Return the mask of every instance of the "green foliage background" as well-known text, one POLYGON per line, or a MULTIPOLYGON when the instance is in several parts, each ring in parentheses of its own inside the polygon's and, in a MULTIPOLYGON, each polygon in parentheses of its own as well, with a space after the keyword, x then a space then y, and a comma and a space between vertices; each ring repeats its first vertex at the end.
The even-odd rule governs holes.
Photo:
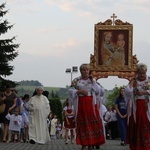
POLYGON ((106 101, 107 99, 106 106, 112 105, 110 106, 114 106, 115 105, 115 101, 118 96, 119 96, 119 92, 120 88, 124 88, 125 86, 126 85, 122 85, 124 86, 116 87, 112 90, 108 91, 105 92, 106 95, 105 96, 106 101))

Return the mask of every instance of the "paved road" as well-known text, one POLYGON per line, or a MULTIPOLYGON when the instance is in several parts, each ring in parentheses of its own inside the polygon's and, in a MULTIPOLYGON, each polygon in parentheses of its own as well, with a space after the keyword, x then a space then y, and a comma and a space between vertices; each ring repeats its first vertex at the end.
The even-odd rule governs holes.
MULTIPOLYGON (((53 140, 50 142, 44 145, 35 144, 25 143, 4 143, 0 142, 0 150, 81 150, 81 146, 74 144, 68 143, 68 144, 67 146, 64 142, 64 139, 60 139, 58 140, 53 140)), ((106 144, 105 144, 100 147, 100 150, 129 150, 128 145, 126 146, 122 146, 120 145, 120 141, 118 140, 108 140, 107 139, 106 144)))

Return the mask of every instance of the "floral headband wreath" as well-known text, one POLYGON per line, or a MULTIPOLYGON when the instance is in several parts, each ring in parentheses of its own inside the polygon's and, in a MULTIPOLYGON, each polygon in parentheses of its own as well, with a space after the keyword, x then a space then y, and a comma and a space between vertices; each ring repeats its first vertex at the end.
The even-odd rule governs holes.
POLYGON ((147 71, 147 65, 143 63, 139 63, 137 66, 137 71, 144 70, 142 71, 147 71))

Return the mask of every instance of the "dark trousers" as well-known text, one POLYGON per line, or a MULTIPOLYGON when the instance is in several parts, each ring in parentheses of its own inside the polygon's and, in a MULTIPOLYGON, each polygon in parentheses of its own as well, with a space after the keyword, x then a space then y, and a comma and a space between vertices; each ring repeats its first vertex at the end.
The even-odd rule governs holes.
POLYGON ((113 121, 109 123, 111 134, 111 138, 114 139, 118 138, 118 121, 113 121))

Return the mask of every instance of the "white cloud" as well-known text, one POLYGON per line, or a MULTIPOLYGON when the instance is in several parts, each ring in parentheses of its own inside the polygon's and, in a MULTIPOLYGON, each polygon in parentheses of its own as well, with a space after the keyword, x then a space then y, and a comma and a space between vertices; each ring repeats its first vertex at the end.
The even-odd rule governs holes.
POLYGON ((41 50, 37 50, 37 48, 35 47, 30 48, 25 50, 24 52, 31 55, 43 57, 47 57, 51 56, 52 58, 52 56, 57 57, 63 57, 69 53, 67 52, 71 52, 72 51, 81 45, 81 43, 75 39, 68 39, 68 40, 60 42, 51 43, 47 45, 47 48, 42 49, 41 47, 41 50))
POLYGON ((73 39, 68 39, 67 41, 55 43, 53 45, 49 45, 49 53, 47 50, 47 53, 51 56, 63 57, 69 53, 67 52, 70 52, 77 48, 80 44, 77 40, 73 39))
POLYGON ((39 29, 35 32, 50 34, 48 33, 56 32, 54 33, 58 32, 57 33, 64 31, 62 32, 72 30, 71 28, 61 27, 47 27, 49 28, 44 27, 39 29))
POLYGON ((29 14, 36 13, 41 11, 41 4, 40 6, 38 2, 37 4, 35 0, 14 0, 6 2, 7 7, 11 9, 8 11, 12 14, 9 15, 14 14, 16 14, 29 13, 29 14), (13 8, 15 9, 12 9, 13 8))
MULTIPOLYGON (((60 9, 64 10, 62 11, 68 11, 66 12, 70 11, 73 11, 75 3, 75 2, 70 3, 66 2, 64 3, 63 3, 59 5, 60 9)), ((57 4, 59 4, 58 2, 57 4)))
POLYGON ((54 44, 54 48, 59 49, 63 49, 61 48, 65 49, 69 49, 78 45, 79 43, 74 39, 69 39, 68 41, 61 43, 56 43, 54 44))
POLYGON ((59 8, 63 11, 71 12, 75 13, 80 16, 87 16, 90 17, 92 13, 94 18, 95 14, 97 16, 101 16, 101 12, 103 14, 107 12, 112 12, 112 10, 115 10, 117 12, 125 12, 130 9, 133 11, 137 10, 141 11, 140 10, 145 12, 149 12, 150 1, 148 0, 126 0, 122 1, 118 0, 104 0, 106 1, 100 0, 88 0, 84 1, 78 0, 74 1, 62 0, 46 0, 47 3, 54 6, 59 8), (131 6, 133 7, 128 7, 131 6), (89 16, 88 15, 89 13, 89 16))
POLYGON ((73 1, 59 0, 46 0, 46 4, 47 2, 49 4, 57 7, 64 11, 68 11, 66 12, 70 11, 73 11, 77 2, 78 1, 73 1))

